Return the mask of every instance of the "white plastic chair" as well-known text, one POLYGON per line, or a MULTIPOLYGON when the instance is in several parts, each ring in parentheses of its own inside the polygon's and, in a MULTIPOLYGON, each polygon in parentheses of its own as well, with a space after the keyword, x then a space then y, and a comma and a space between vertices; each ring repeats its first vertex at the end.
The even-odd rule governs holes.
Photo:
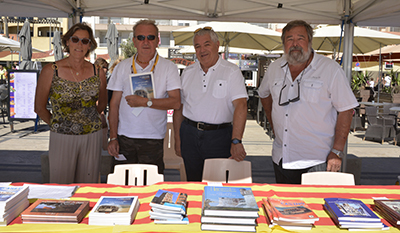
POLYGON ((244 161, 238 162, 233 159, 206 159, 204 163, 203 175, 202 182, 213 182, 234 183, 252 183, 251 162, 249 161, 244 161))
POLYGON ((355 182, 354 175, 350 173, 335 172, 331 172, 323 171, 321 172, 315 172, 303 173, 302 176, 301 180, 301 184, 306 185, 355 185, 355 182))
POLYGON ((164 156, 163 158, 165 166, 165 169, 175 169, 179 171, 180 173, 180 180, 183 181, 187 181, 185 168, 183 159, 175 154, 174 143, 174 135, 173 124, 171 123, 167 123, 167 131, 164 140, 164 156))
POLYGON ((114 166, 114 173, 108 174, 107 184, 126 185, 140 186, 147 185, 151 185, 155 183, 164 181, 164 177, 162 174, 158 174, 158 168, 156 165, 146 164, 123 164, 114 166))

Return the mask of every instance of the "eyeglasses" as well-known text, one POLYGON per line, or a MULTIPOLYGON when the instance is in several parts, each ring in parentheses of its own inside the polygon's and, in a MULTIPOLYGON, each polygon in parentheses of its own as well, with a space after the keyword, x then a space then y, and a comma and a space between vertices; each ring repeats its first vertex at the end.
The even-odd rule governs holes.
MULTIPOLYGON (((135 37, 140 41, 144 41, 146 38, 147 37, 143 35, 139 35, 135 37)), ((149 35, 148 34, 147 39, 151 41, 154 40, 155 40, 156 36, 154 35, 149 35)))
POLYGON ((289 103, 293 103, 299 101, 300 99, 300 82, 301 81, 297 80, 298 89, 298 93, 297 97, 296 97, 292 99, 288 99, 286 102, 282 103, 281 100, 283 90, 285 89, 287 85, 285 83, 284 85, 280 91, 279 100, 278 104, 280 105, 278 106, 285 106, 289 104, 289 103))
POLYGON ((212 27, 207 26, 205 27, 196 29, 194 32, 195 33, 199 32, 201 30, 212 30, 212 27))
POLYGON ((282 89, 280 90, 279 99, 279 103, 278 101, 279 106, 285 106, 298 101, 300 100, 300 81, 302 80, 305 69, 302 70, 301 76, 297 81, 298 88, 298 92, 297 97, 293 98, 294 99, 289 99, 285 102, 282 103, 281 101, 282 95, 283 90, 285 89, 287 85, 285 83, 287 77, 287 73, 289 68, 287 68, 285 75, 285 76, 282 89))
POLYGON ((72 36, 74 37, 70 37, 70 40, 74 43, 78 43, 80 40, 82 43, 82 44, 86 45, 90 43, 91 41, 90 39, 86 38, 80 38, 76 36, 72 36))

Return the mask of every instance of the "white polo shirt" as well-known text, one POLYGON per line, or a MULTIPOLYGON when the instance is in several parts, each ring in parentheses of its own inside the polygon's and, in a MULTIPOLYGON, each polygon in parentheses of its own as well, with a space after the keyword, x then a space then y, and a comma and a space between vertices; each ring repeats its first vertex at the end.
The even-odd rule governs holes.
MULTIPOLYGON (((132 57, 120 62, 115 68, 107 85, 107 89, 115 91, 123 91, 119 109, 119 115, 118 134, 131 138, 161 139, 164 138, 166 132, 167 116, 167 111, 145 107, 141 113, 136 117, 132 112, 133 108, 128 105, 125 99, 126 95, 131 95, 129 77, 132 73, 132 57)), ((179 73, 176 65, 170 61, 159 56, 159 59, 153 71, 155 87, 155 98, 167 98, 168 96, 167 92, 181 88, 179 73)), ((135 64, 138 73, 150 72, 155 61, 156 54, 150 62, 148 66, 144 69, 136 63, 135 64)))
POLYGON ((181 98, 183 106, 183 115, 188 118, 194 121, 203 122, 211 124, 220 124, 234 121, 233 120, 234 107, 232 101, 241 98, 248 98, 245 86, 245 81, 238 66, 219 57, 217 63, 213 66, 209 68, 207 73, 204 73, 199 62, 197 62, 187 67, 182 74, 182 81, 181 98))
POLYGON ((325 162, 328 155, 333 145, 337 118, 337 112, 345 111, 356 107, 358 103, 350 87, 349 82, 340 66, 335 61, 315 53, 312 61, 308 67, 293 81, 285 59, 281 58, 271 64, 268 69, 259 89, 259 95, 262 99, 272 94, 273 103, 272 108, 272 119, 276 138, 273 143, 272 158, 277 165, 282 157, 282 165, 284 169, 301 169, 311 167, 325 162), (297 80, 300 80, 300 100, 282 107, 278 103, 283 84, 288 85, 282 92, 281 104, 285 102, 289 99, 297 98, 298 90, 297 80))

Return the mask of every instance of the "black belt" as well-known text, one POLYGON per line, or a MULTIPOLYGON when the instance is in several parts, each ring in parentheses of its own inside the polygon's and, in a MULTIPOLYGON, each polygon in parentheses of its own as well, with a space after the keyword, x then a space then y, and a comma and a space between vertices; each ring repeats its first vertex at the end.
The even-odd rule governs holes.
POLYGON ((185 121, 190 125, 195 127, 199 130, 204 131, 210 130, 214 130, 226 128, 231 126, 231 123, 215 124, 211 124, 200 122, 196 122, 191 120, 187 118, 185 118, 185 121))

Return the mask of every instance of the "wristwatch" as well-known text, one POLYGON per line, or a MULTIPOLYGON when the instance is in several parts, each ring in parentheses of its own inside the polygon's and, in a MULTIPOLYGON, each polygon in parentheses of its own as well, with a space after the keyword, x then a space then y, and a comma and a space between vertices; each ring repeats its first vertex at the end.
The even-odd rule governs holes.
POLYGON ((151 107, 153 103, 151 99, 149 98, 148 97, 147 106, 150 107, 151 107))
POLYGON ((343 158, 343 152, 335 149, 333 148, 332 147, 331 152, 332 152, 338 156, 339 158, 343 158))
POLYGON ((236 138, 232 139, 231 141, 234 145, 242 143, 242 141, 236 138))

